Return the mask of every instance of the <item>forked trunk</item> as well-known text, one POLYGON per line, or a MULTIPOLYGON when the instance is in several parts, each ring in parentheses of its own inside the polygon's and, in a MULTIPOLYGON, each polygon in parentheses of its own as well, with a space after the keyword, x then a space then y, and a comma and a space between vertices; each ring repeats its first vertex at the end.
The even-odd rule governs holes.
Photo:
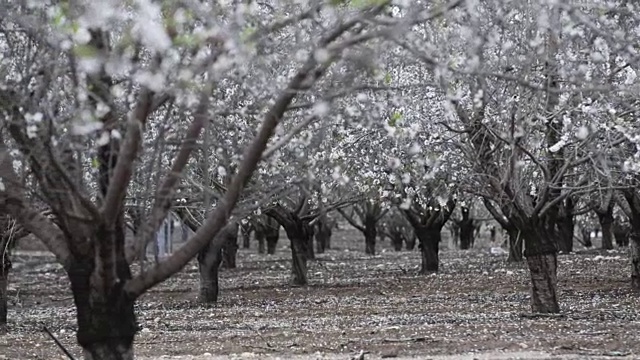
POLYGON ((250 247, 250 241, 252 229, 252 227, 248 222, 247 224, 241 225, 240 226, 241 231, 243 248, 245 249, 249 249, 250 247))
POLYGON ((640 291, 640 232, 635 230, 630 234, 629 248, 631 263, 631 283, 633 288, 640 291))
POLYGON ((441 232, 440 228, 429 228, 421 227, 416 229, 416 234, 420 243, 419 244, 421 252, 421 268, 420 273, 423 274, 438 272, 439 268, 439 244, 441 240, 441 232))
POLYGON ((554 252, 550 254, 532 255, 527 255, 527 263, 530 271, 531 279, 531 308, 533 313, 559 313, 559 307, 556 293, 557 285, 557 256, 554 252))
POLYGON ((509 253, 508 257, 507 262, 523 262, 523 245, 524 241, 521 235, 519 230, 514 227, 507 229, 507 232, 509 240, 509 253))
POLYGON ((204 303, 213 303, 217 302, 219 293, 219 268, 222 261, 222 251, 220 250, 214 251, 213 246, 208 246, 200 252, 197 257, 200 279, 199 296, 199 300, 204 303))

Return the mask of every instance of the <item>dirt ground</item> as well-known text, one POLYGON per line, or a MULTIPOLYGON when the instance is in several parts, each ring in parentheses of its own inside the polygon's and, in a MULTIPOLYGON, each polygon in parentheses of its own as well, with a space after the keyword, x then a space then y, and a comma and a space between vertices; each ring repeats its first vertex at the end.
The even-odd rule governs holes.
MULTIPOLYGON (((380 256, 365 256, 361 250, 364 244, 356 232, 340 231, 334 240, 336 247, 310 263, 309 275, 311 286, 301 288, 289 286, 290 255, 286 239, 282 237, 276 256, 258 255, 255 248, 239 250, 238 269, 223 270, 221 281, 221 302, 214 307, 196 303, 198 280, 196 264, 192 263, 182 272, 143 297, 137 304, 138 319, 142 329, 136 339, 135 352, 141 359, 277 359, 349 359, 363 354, 366 359, 391 358, 455 359, 569 359, 640 358, 640 343, 636 335, 640 332, 639 298, 629 288, 629 266, 625 250, 559 256, 559 295, 563 317, 534 319, 522 316, 529 310, 528 275, 525 267, 505 264, 506 255, 492 255, 486 247, 469 251, 443 250, 439 275, 418 276, 419 252, 392 252, 387 244, 382 244, 380 256)), ((9 334, 0 337, 0 359, 65 359, 63 354, 41 329, 46 325, 69 350, 80 358, 75 338, 75 314, 67 277, 46 252, 19 251, 14 258, 15 266, 10 285, 9 334)))

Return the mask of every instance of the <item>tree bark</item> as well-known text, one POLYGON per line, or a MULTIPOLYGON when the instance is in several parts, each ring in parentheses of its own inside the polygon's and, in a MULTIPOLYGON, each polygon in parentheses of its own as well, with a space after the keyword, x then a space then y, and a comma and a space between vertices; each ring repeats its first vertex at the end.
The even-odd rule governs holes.
MULTIPOLYGON (((123 289, 124 281, 120 281, 112 285, 105 288, 96 283, 97 276, 93 257, 74 260, 68 272, 77 312, 78 329, 77 336, 78 342, 83 349, 85 359, 96 360, 133 360, 133 342, 135 334, 138 329, 134 311, 134 300, 123 289)), ((130 278, 128 267, 119 266, 120 280, 130 278)))
POLYGON ((420 274, 426 274, 433 273, 439 271, 439 244, 441 240, 441 228, 439 227, 432 228, 426 227, 415 228, 416 234, 419 241, 419 246, 421 253, 421 267, 420 274))
POLYGON ((332 230, 327 218, 326 219, 326 215, 319 217, 315 233, 316 247, 316 253, 324 253, 329 247, 330 239, 332 235, 332 230))
POLYGON ((250 243, 251 233, 254 229, 251 223, 247 222, 246 224, 241 224, 240 226, 242 237, 243 242, 242 240, 243 248, 245 249, 249 249, 250 247, 250 243))
POLYGON ((219 291, 219 269, 222 262, 226 260, 228 267, 235 267, 235 253, 233 249, 237 250, 237 239, 238 225, 235 221, 226 225, 216 236, 216 238, 224 237, 223 246, 214 246, 214 239, 203 249, 197 255, 200 277, 200 301, 206 303, 214 303, 218 301, 219 291), (225 254, 228 250, 232 253, 225 254), (232 249, 225 249, 226 248, 234 248, 232 249))
POLYGON ((369 216, 367 215, 365 219, 365 226, 364 230, 365 240, 365 254, 371 255, 375 255, 376 238, 377 236, 376 222, 377 222, 375 217, 369 216))
POLYGON ((591 232, 588 228, 584 227, 581 229, 581 233, 583 241, 585 247, 589 248, 593 246, 592 244, 591 237, 591 232))
POLYGON ((629 249, 632 270, 631 273, 631 284, 633 289, 640 290, 640 232, 635 230, 630 234, 629 249))
POLYGON ((520 230, 525 242, 525 255, 531 278, 531 308, 533 313, 555 313, 559 312, 559 308, 556 291, 557 287, 557 253, 556 242, 551 235, 552 227, 556 220, 552 217, 537 220, 527 219, 529 223, 533 222, 532 225, 523 224, 523 226, 520 230))
POLYGON ((267 246, 267 253, 270 255, 274 255, 276 251, 279 238, 280 224, 276 221, 270 217, 266 217, 264 221, 264 230, 267 246))
POLYGON ((629 245, 629 239, 631 230, 629 226, 621 221, 622 220, 618 220, 614 222, 613 228, 613 232, 616 243, 619 247, 625 247, 629 245))
POLYGON ((312 240, 312 233, 310 233, 311 226, 303 220, 294 212, 290 211, 279 205, 276 208, 270 209, 265 213, 278 222, 279 225, 283 226, 291 244, 292 264, 292 284, 300 286, 307 285, 308 281, 307 276, 307 257, 309 254, 310 237, 312 240))
POLYGON ((264 225, 260 224, 256 225, 255 232, 255 236, 258 243, 258 253, 260 254, 264 254, 265 252, 265 239, 266 235, 265 232, 264 225))
POLYGON ((228 229, 225 229, 224 233, 227 238, 224 245, 222 249, 222 265, 226 268, 231 269, 236 268, 236 259, 238 248, 238 243, 237 241, 239 225, 235 222, 228 225, 228 229))
POLYGON ((219 267, 222 261, 221 250, 215 251, 213 247, 209 246, 199 253, 197 258, 200 278, 199 300, 204 303, 215 303, 218 301, 219 291, 219 267))
POLYGON ((514 227, 510 227, 506 229, 508 235, 509 247, 509 254, 506 262, 523 262, 523 245, 524 241, 518 229, 514 227))
POLYGON ((556 293, 557 285, 557 257, 555 253, 548 254, 532 255, 527 256, 527 262, 530 272, 532 284, 531 291, 531 304, 532 312, 537 313, 559 313, 559 307, 556 293))
POLYGON ((6 333, 7 329, 8 303, 8 292, 9 272, 11 268, 11 264, 8 256, 0 256, 1 263, 0 264, 0 334, 6 333))
POLYGON ((597 213, 602 230, 602 249, 608 250, 613 249, 613 228, 612 230, 614 220, 613 215, 613 206, 609 206, 605 212, 598 211, 597 213))

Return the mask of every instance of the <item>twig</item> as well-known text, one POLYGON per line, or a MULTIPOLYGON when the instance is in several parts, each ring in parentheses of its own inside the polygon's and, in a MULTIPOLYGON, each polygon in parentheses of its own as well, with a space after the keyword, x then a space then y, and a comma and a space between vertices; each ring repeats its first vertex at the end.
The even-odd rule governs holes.
POLYGON ((411 337, 409 338, 386 338, 381 341, 385 342, 390 343, 411 342, 425 342, 428 340, 427 337, 411 337))
POLYGON ((521 313, 520 316, 524 318, 532 319, 541 318, 564 318, 565 316, 564 314, 550 313, 521 313))
POLYGON ((46 326, 43 326, 43 331, 47 333, 49 336, 70 360, 76 360, 73 356, 64 346, 48 329, 46 326))

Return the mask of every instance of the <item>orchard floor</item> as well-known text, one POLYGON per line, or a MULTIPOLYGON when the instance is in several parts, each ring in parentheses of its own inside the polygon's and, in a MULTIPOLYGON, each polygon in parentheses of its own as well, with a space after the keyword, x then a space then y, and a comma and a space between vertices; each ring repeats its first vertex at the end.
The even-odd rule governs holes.
MULTIPOLYGON (((318 260, 310 262, 309 277, 311 285, 303 288, 288 286, 290 261, 284 237, 275 256, 257 255, 255 248, 239 251, 238 268, 221 272, 221 302, 214 307, 196 303, 198 280, 196 264, 192 263, 182 272, 144 296, 137 304, 138 319, 142 330, 136 338, 135 349, 138 358, 149 359, 174 358, 201 360, 243 358, 266 359, 350 359, 364 351, 366 359, 391 358, 456 359, 573 359, 640 358, 640 313, 640 299, 629 288, 629 265, 625 251, 595 252, 559 256, 559 294, 563 317, 534 319, 521 316, 529 310, 528 275, 524 266, 507 265, 505 256, 490 254, 487 248, 468 251, 443 250, 439 275, 418 276, 419 252, 394 252, 384 248, 378 256, 367 256, 358 250, 363 243, 351 232, 341 232, 335 241, 340 248, 318 256, 318 260)), ((15 266, 10 285, 9 334, 0 336, 0 359, 65 359, 64 355, 41 330, 46 325, 69 350, 80 358, 75 338, 75 314, 67 278, 49 254, 41 252, 19 251, 14 258, 15 266)))

